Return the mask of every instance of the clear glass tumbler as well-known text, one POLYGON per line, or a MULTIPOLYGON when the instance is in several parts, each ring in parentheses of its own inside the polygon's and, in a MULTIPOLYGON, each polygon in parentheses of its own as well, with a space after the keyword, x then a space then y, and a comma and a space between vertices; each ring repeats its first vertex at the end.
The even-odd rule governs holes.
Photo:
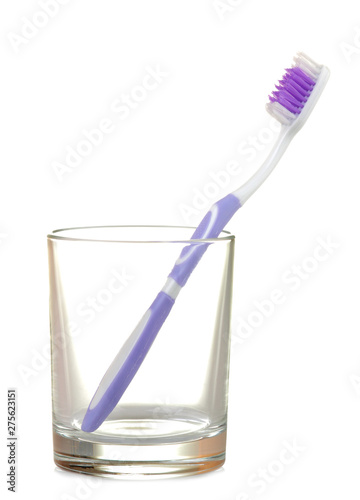
POLYGON ((133 477, 185 475, 207 472, 221 467, 225 460, 231 305, 234 245, 234 236, 224 231, 217 239, 202 240, 208 247, 175 304, 138 371, 117 405, 100 427, 95 432, 82 432, 81 423, 92 397, 109 365, 161 288, 183 248, 191 243, 193 228, 153 226, 113 226, 56 230, 48 236, 50 287, 50 311, 52 358, 52 391, 54 458, 57 465, 64 469, 105 476, 133 477))

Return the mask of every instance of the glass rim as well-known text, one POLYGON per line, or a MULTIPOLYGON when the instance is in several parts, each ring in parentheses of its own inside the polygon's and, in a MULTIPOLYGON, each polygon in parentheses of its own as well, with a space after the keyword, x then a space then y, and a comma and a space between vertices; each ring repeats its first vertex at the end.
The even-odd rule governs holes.
POLYGON ((105 226, 99 225, 101 226, 84 226, 64 228, 54 230, 46 236, 48 240, 73 241, 112 243, 129 243, 133 244, 138 243, 190 243, 199 242, 199 243, 223 241, 230 241, 235 239, 235 235, 226 230, 222 230, 220 234, 217 238, 205 238, 193 239, 189 238, 183 239, 184 238, 176 239, 143 239, 139 240, 121 239, 108 239, 83 237, 77 237, 65 236, 57 234, 67 231, 99 229, 124 228, 144 228, 148 229, 152 228, 157 229, 191 229, 195 231, 196 227, 192 226, 164 225, 113 225, 105 226))

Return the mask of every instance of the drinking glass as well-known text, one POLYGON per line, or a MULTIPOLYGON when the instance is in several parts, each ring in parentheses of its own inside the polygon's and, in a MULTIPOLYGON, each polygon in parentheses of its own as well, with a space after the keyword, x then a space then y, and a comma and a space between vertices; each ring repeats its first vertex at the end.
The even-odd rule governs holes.
POLYGON ((82 420, 101 379, 117 353, 164 284, 182 249, 190 243, 194 228, 161 226, 109 226, 65 229, 55 231, 48 236, 50 287, 50 314, 51 332, 53 435, 55 463, 61 468, 95 475, 136 478, 186 475, 207 472, 221 467, 225 459, 230 340, 230 321, 233 273, 234 235, 223 231, 218 238, 201 240, 208 248, 183 289, 138 371, 117 405, 100 427, 94 432, 81 431, 82 420))

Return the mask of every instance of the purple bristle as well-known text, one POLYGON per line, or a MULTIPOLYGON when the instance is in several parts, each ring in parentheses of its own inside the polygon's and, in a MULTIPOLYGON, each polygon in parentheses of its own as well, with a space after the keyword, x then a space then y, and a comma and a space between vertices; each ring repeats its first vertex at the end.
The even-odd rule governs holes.
POLYGON ((296 89, 302 96, 306 96, 310 94, 310 91, 307 91, 305 90, 293 80, 290 80, 288 76, 286 74, 284 77, 279 83, 285 85, 285 82, 288 82, 287 85, 292 87, 296 89))
POLYGON ((313 86, 316 82, 309 77, 305 72, 298 67, 292 67, 293 73, 295 73, 307 83, 308 85, 313 86))
POLYGON ((287 71, 279 82, 279 84, 275 86, 277 90, 273 92, 269 97, 270 101, 274 103, 276 102, 280 104, 292 113, 298 115, 301 111, 307 101, 316 82, 306 73, 301 69, 296 66, 285 70, 287 71))
POLYGON ((302 109, 294 105, 290 102, 284 97, 283 96, 279 96, 277 100, 279 103, 291 112, 295 114, 299 114, 301 110, 302 109))
MULTIPOLYGON (((298 100, 302 102, 303 98, 304 98, 304 94, 301 94, 293 85, 289 84, 288 83, 287 88, 288 92, 294 97, 298 100)), ((278 90, 282 90, 283 87, 281 85, 277 85, 275 86, 278 90)))

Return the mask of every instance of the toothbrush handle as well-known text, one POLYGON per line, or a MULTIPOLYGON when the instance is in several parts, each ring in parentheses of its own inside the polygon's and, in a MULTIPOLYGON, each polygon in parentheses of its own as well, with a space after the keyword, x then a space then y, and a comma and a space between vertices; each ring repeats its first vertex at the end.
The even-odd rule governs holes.
MULTIPOLYGON (((82 423, 82 431, 91 432, 98 428, 115 407, 134 377, 173 306, 177 295, 185 284, 207 248, 211 243, 196 242, 188 245, 182 251, 169 276, 166 284, 157 296, 135 329, 119 351, 100 383, 91 401, 82 423)), ((192 239, 209 239, 217 237, 234 214, 240 207, 239 199, 235 195, 230 194, 213 205, 193 234, 192 239)))
MULTIPOLYGON (((217 238, 228 222, 240 207, 240 202, 238 198, 232 194, 229 194, 214 204, 204 217, 190 239, 206 239, 217 238)), ((205 252, 210 243, 194 243, 185 247, 182 251, 179 258, 176 263, 169 276, 181 287, 185 285, 192 272, 205 252)))
POLYGON ((115 407, 135 375, 149 350, 156 336, 174 304, 174 300, 165 293, 161 291, 156 297, 149 309, 146 312, 128 339, 123 345, 104 375, 89 405, 81 426, 82 430, 86 432, 92 432, 99 427, 115 407))

